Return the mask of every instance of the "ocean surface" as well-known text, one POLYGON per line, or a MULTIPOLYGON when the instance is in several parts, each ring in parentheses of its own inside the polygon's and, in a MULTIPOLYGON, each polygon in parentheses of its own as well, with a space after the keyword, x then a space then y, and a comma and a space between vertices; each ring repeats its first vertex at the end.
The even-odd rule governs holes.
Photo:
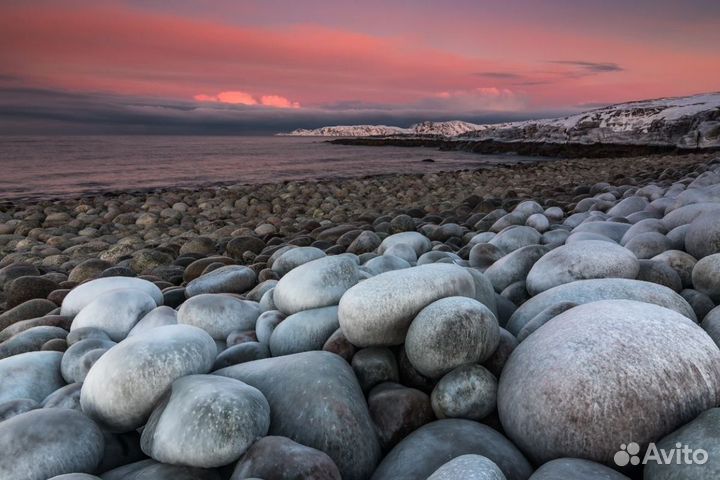
POLYGON ((474 169, 495 164, 534 161, 538 158, 503 155, 481 155, 463 152, 444 152, 429 148, 345 146, 326 143, 324 138, 292 137, 184 136, 0 136, 0 199, 66 197, 105 191, 136 190, 170 187, 188 187, 235 183, 265 183, 307 179, 343 178, 396 173, 418 173, 474 169), (421 161, 432 158, 434 163, 421 161))

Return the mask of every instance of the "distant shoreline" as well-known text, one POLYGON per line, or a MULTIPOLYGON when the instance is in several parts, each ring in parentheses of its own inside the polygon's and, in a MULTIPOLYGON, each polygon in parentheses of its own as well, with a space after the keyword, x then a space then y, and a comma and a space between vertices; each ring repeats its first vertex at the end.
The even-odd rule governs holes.
POLYGON ((424 147, 435 148, 445 151, 462 151, 480 154, 512 154, 524 156, 530 156, 560 158, 620 158, 653 155, 673 154, 677 155, 711 153, 720 151, 720 147, 702 148, 683 148, 671 145, 600 143, 585 144, 579 143, 529 142, 504 142, 493 140, 478 140, 466 139, 458 140, 442 138, 415 137, 411 138, 391 137, 354 137, 350 138, 337 138, 325 141, 333 144, 357 146, 371 146, 424 147))

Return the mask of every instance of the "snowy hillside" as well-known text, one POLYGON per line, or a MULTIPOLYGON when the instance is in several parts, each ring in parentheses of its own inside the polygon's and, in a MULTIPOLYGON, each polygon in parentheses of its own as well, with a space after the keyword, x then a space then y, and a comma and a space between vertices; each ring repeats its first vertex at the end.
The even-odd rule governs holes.
POLYGON ((422 135, 445 136, 449 137, 461 135, 478 129, 484 126, 455 120, 456 121, 438 122, 426 121, 413 125, 408 128, 380 125, 329 126, 311 130, 305 129, 299 129, 283 135, 294 136, 317 136, 340 137, 352 137, 406 135, 422 135))
POLYGON ((562 118, 524 121, 497 124, 477 125, 461 121, 433 122, 427 121, 405 128, 381 125, 333 126, 311 130, 299 129, 286 135, 295 136, 367 137, 372 136, 437 136, 506 142, 592 143, 672 145, 688 148, 720 147, 720 92, 690 96, 629 102, 596 109, 562 118))

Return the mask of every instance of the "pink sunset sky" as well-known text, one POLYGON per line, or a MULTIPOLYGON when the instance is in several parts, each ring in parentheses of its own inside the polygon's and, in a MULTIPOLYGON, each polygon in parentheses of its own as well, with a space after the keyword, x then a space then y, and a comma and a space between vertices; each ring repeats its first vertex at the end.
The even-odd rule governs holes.
POLYGON ((0 6, 0 107, 4 108, 3 125, 20 126, 83 123, 100 116, 100 122, 128 125, 167 120, 189 126, 198 122, 246 125, 311 126, 339 121, 381 119, 398 123, 425 118, 505 119, 569 112, 615 102, 720 90, 720 2, 716 1, 487 1, 206 1, 64 1, 6 0, 0 6))

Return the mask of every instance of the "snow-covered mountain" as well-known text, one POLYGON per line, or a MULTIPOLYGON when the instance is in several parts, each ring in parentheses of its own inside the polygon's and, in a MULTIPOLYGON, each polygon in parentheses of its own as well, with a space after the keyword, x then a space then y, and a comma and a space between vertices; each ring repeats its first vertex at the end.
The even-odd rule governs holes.
POLYGON ((720 92, 689 96, 638 101, 613 105, 559 118, 481 125, 460 121, 434 122, 422 122, 407 128, 380 125, 334 126, 310 130, 300 129, 286 134, 296 136, 367 137, 372 136, 441 136, 461 139, 492 140, 503 142, 592 143, 671 145, 687 148, 720 147, 720 92))
POLYGON ((283 135, 292 136, 312 136, 345 137, 389 136, 398 135, 424 135, 454 137, 483 127, 482 125, 478 125, 462 121, 454 120, 455 121, 438 122, 426 121, 413 125, 408 128, 380 125, 327 126, 316 129, 298 129, 283 135))
POLYGON ((720 146, 720 92, 683 97, 666 98, 631 102, 613 105, 561 118, 485 125, 475 131, 462 134, 462 138, 516 142, 581 143, 585 144, 600 143, 628 144, 671 145, 688 148, 720 146))

